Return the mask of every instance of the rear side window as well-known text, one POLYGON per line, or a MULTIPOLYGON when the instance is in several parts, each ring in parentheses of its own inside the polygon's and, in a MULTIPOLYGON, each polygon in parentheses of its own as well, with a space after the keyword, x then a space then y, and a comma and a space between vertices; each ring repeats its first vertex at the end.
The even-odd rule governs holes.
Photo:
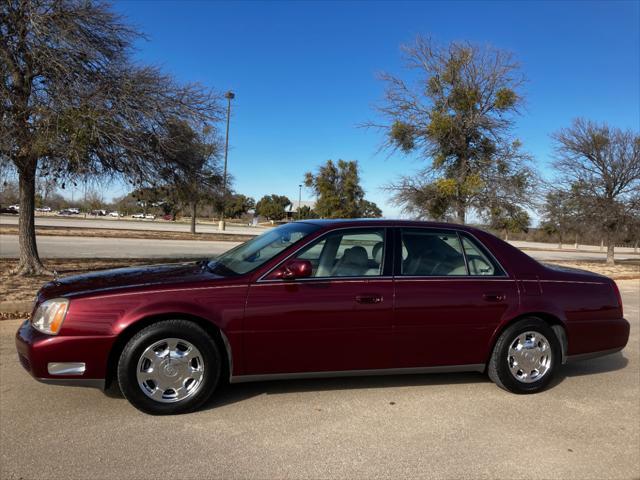
POLYGON ((462 242, 468 265, 470 275, 475 276, 503 276, 504 274, 503 270, 493 261, 489 257, 485 250, 469 238, 465 236, 462 236, 462 242))
POLYGON ((422 229, 402 229, 402 254, 401 275, 406 276, 463 276, 468 275, 462 246, 459 237, 456 232, 441 232, 422 229))

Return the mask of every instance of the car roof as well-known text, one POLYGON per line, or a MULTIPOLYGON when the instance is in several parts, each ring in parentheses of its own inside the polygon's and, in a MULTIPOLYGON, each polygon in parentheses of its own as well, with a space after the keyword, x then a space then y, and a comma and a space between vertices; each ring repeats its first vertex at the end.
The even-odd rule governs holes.
POLYGON ((451 223, 426 221, 394 219, 370 219, 362 218, 360 219, 313 219, 296 221, 299 223, 304 223, 316 225, 328 228, 367 226, 376 226, 395 227, 399 226, 410 227, 427 227, 465 230, 472 231, 477 229, 466 225, 451 223))

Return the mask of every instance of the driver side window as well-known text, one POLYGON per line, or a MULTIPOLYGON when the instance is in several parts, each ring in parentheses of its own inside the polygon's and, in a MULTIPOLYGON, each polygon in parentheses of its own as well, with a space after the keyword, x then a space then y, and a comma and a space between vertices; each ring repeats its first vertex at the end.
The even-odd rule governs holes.
POLYGON ((385 246, 384 237, 384 229, 360 229, 358 230, 345 230, 333 232, 313 243, 298 254, 296 258, 310 261, 313 267, 311 277, 320 278, 343 277, 382 276, 385 246))

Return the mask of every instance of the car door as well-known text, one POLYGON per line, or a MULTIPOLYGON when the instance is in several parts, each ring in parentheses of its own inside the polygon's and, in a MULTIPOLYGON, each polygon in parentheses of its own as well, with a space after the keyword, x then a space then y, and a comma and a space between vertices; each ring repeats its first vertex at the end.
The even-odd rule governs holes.
POLYGON ((310 277, 291 280, 274 279, 267 274, 250 286, 246 306, 244 336, 245 375, 311 372, 323 372, 388 368, 391 364, 391 328, 393 305, 393 280, 391 276, 391 254, 386 228, 347 228, 331 231, 313 241, 290 257, 307 260, 314 266, 310 277))
POLYGON ((481 244, 474 238, 461 231, 428 228, 403 228, 396 231, 397 244, 394 283, 395 287, 394 338, 394 363, 397 368, 480 364, 485 362, 492 333, 503 317, 518 307, 518 293, 516 283, 481 244))

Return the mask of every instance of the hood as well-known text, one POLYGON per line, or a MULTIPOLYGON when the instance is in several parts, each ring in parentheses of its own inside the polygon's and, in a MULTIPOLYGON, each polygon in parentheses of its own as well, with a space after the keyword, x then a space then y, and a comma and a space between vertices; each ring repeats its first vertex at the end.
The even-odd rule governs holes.
POLYGON ((195 262, 122 268, 92 272, 60 278, 44 285, 38 294, 38 302, 52 298, 62 296, 71 297, 79 295, 127 288, 160 285, 168 285, 223 278, 210 272, 207 267, 207 262, 195 262))

